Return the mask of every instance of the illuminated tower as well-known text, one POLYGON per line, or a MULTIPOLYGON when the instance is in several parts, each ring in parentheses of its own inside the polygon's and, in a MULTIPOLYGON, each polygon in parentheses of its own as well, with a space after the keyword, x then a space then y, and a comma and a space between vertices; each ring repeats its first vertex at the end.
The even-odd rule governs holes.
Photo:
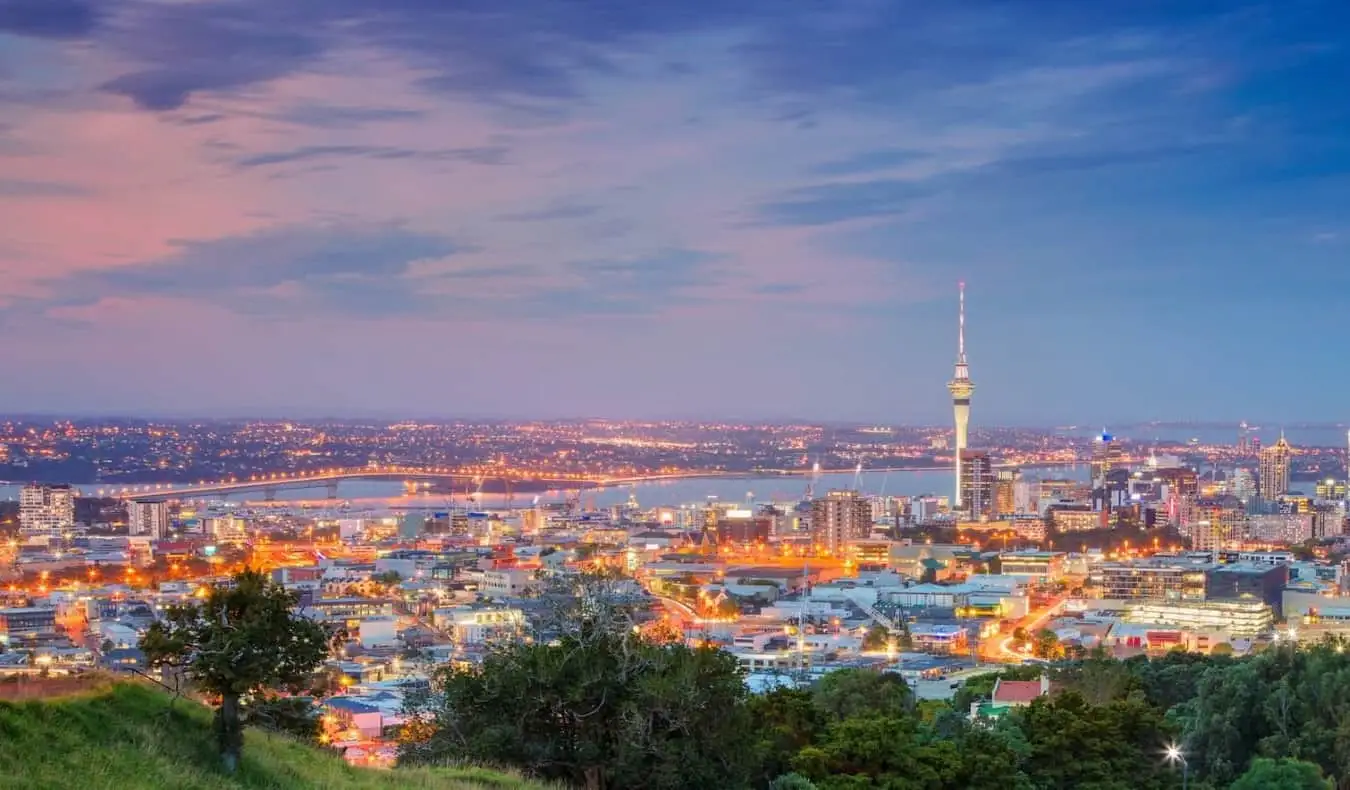
POLYGON ((959 510, 962 506, 961 481, 961 454, 966 449, 970 404, 970 399, 975 387, 970 379, 964 346, 964 282, 960 282, 959 289, 958 355, 955 365, 954 378, 946 385, 953 399, 955 434, 954 456, 955 460, 954 476, 955 498, 954 507, 959 510))
POLYGON ((1260 451, 1259 464, 1259 493, 1263 500, 1272 501, 1288 493, 1290 486, 1290 466, 1292 449, 1281 431, 1280 439, 1274 444, 1260 451))

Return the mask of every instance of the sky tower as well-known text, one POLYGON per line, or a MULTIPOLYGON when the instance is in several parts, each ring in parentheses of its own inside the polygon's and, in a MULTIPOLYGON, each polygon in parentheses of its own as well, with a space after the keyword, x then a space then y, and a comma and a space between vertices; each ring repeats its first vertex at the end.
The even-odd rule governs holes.
POLYGON ((955 497, 954 502, 956 510, 962 507, 961 487, 961 454, 966 449, 970 404, 970 399, 974 389, 973 383, 970 379, 964 344, 964 282, 960 282, 959 289, 958 351, 953 379, 948 383, 947 387, 953 399, 955 434, 955 463, 954 467, 955 497))

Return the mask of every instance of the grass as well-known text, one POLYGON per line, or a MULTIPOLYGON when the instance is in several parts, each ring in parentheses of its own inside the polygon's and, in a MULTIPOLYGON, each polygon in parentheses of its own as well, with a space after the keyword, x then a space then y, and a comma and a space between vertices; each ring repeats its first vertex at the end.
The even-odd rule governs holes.
POLYGON ((209 710, 184 698, 170 703, 170 696, 140 683, 110 683, 104 688, 58 699, 0 704, 0 788, 18 790, 164 790, 296 790, 318 788, 337 790, 546 790, 544 786, 504 773, 477 768, 428 768, 383 770, 351 768, 339 756, 282 736, 249 729, 239 772, 231 777, 220 772, 209 710))

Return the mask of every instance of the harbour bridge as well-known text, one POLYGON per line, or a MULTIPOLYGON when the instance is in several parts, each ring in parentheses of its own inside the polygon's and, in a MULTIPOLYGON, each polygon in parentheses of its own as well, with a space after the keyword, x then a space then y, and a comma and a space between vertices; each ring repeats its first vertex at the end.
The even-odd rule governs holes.
POLYGON ((526 485, 536 489, 572 489, 591 488, 694 477, 719 477, 732 475, 724 472, 684 472, 621 477, 575 474, 531 474, 519 472, 475 472, 447 467, 430 467, 395 465, 370 465, 362 467, 341 467, 285 474, 279 473, 261 474, 248 477, 194 483, 115 486, 98 489, 98 495, 145 502, 189 499, 261 491, 266 501, 273 501, 278 492, 285 490, 325 489, 329 499, 336 499, 340 482, 360 480, 394 480, 406 482, 462 482, 480 484, 486 481, 499 481, 511 486, 526 485))

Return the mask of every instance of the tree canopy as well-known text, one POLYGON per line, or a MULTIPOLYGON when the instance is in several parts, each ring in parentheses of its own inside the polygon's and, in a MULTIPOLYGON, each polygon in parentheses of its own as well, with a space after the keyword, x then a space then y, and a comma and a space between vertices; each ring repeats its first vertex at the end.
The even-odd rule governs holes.
POLYGON ((140 644, 152 666, 181 671, 197 689, 220 700, 216 715, 218 743, 225 769, 235 771, 243 746, 240 703, 244 697, 280 687, 300 686, 327 655, 331 636, 327 629, 295 612, 297 597, 259 572, 246 570, 227 584, 212 588, 202 601, 169 607, 163 618, 152 625, 140 644))

